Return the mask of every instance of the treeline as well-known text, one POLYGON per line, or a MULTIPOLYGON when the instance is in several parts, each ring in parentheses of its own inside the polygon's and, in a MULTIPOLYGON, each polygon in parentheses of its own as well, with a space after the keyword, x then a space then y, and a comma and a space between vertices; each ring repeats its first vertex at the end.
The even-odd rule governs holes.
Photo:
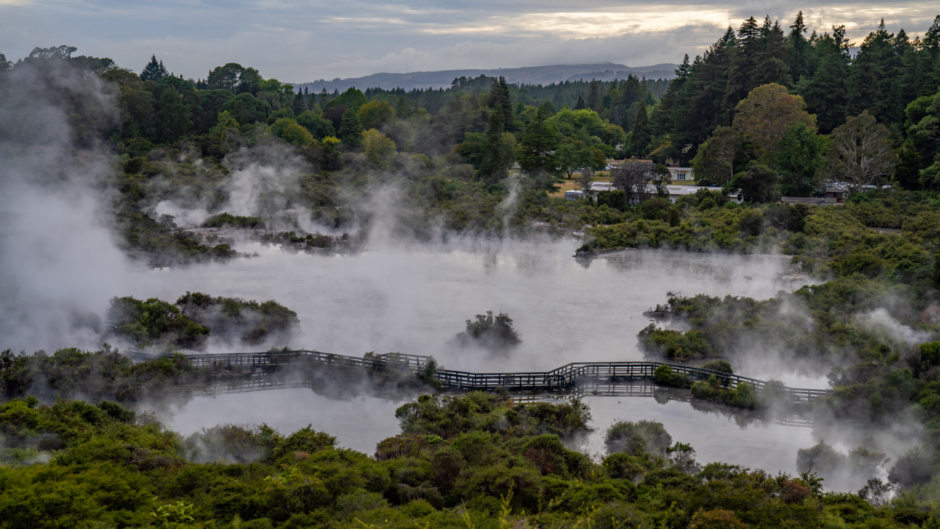
POLYGON ((817 475, 775 475, 720 463, 698 465, 691 446, 675 442, 660 424, 619 422, 606 433, 607 455, 598 463, 564 446, 572 437, 587 432, 588 410, 579 404, 521 404, 491 395, 473 394, 461 397, 423 397, 398 409, 403 433, 380 442, 373 457, 335 446, 335 438, 308 427, 286 436, 268 427, 217 426, 184 438, 116 404, 61 401, 47 407, 30 398, 0 403, 0 430, 4 434, 0 471, 0 527, 57 527, 95 523, 117 526, 272 528, 313 527, 440 528, 556 527, 777 528, 784 519, 789 527, 937 527, 937 515, 903 498, 886 507, 887 494, 825 493, 817 475))
MULTIPOLYGON (((567 81, 542 85, 509 84, 511 96, 517 108, 521 105, 537 106, 544 102, 549 102, 556 108, 593 109, 605 119, 626 129, 631 129, 639 104, 653 105, 665 93, 670 81, 661 79, 639 79, 632 76, 625 80, 604 81, 592 80, 567 81)), ((387 90, 376 88, 365 89, 365 93, 368 98, 388 99, 397 108, 399 97, 409 101, 412 106, 425 109, 431 114, 439 113, 448 104, 449 100, 459 95, 479 96, 488 93, 492 84, 499 79, 482 75, 475 78, 455 78, 450 88, 406 91, 402 89, 387 90)), ((314 94, 305 91, 304 95, 311 98, 317 104, 337 96, 338 92, 329 93, 323 92, 314 94)))
MULTIPOLYGON (((401 191, 394 226, 408 236, 426 236, 442 224, 446 230, 494 234, 510 227, 523 232, 533 219, 564 225, 581 222, 565 211, 569 206, 545 196, 558 175, 572 176, 581 167, 601 167, 624 146, 626 132, 591 108, 557 108, 548 101, 534 107, 515 100, 518 89, 498 79, 478 80, 472 89, 458 86, 442 93, 446 103, 434 114, 384 93, 352 90, 324 97, 299 94, 276 80, 264 80, 256 70, 232 63, 213 69, 205 81, 188 81, 173 75, 154 57, 140 74, 116 67, 111 60, 73 56, 74 47, 35 49, 30 56, 3 70, 0 83, 34 87, 68 117, 74 146, 81 148, 105 142, 117 153, 117 175, 102 184, 119 191, 114 197, 116 228, 127 252, 158 265, 235 257, 229 241, 179 229, 179 219, 155 214, 156 204, 175 201, 181 207, 221 215, 230 196, 232 172, 250 169, 255 162, 299 172, 291 188, 262 211, 249 211, 267 226, 304 240, 301 224, 353 230, 367 228, 375 212, 364 206, 376 188, 393 181, 401 191), (505 178, 518 162, 518 202, 504 214, 497 208, 509 193, 505 178), (64 74, 101 80, 101 94, 54 82, 64 74), (271 222, 286 209, 310 215, 306 222, 271 222), (116 115, 105 106, 113 98, 121 111, 116 115)), ((645 107, 651 96, 645 84, 635 79, 596 85, 586 94, 591 101, 610 99, 645 107)), ((23 137, 3 138, 22 143, 23 137)))
POLYGON ((753 88, 770 83, 779 83, 804 99, 808 112, 816 115, 820 132, 828 134, 849 117, 867 110, 879 121, 900 132, 906 119, 905 108, 916 98, 935 94, 940 83, 940 16, 935 20, 923 37, 910 38, 902 28, 896 34, 887 31, 883 23, 865 38, 854 57, 849 53, 853 44, 845 37, 845 26, 834 27, 831 32, 809 34, 801 12, 785 32, 778 21, 766 17, 762 24, 751 16, 736 31, 731 28, 705 53, 691 61, 686 58, 651 121, 655 134, 670 134, 672 141, 671 153, 678 157, 684 145, 692 145, 692 152, 683 153, 688 160, 716 127, 731 125, 735 107, 753 88))
POLYGON ((891 34, 883 23, 865 38, 854 57, 843 25, 829 32, 808 34, 801 12, 787 31, 768 17, 761 23, 750 17, 736 31, 731 28, 707 51, 690 62, 687 56, 650 119, 651 138, 647 149, 651 154, 694 164, 698 181, 742 190, 745 200, 764 202, 783 194, 809 196, 823 183, 841 180, 857 188, 892 182, 908 189, 937 189, 939 172, 936 122, 940 104, 940 15, 922 37, 910 38, 903 29, 891 34))
MULTIPOLYGON (((111 143, 120 156, 121 172, 109 185, 119 190, 114 209, 126 251, 160 264, 235 257, 228 241, 197 236, 152 211, 160 200, 172 200, 223 215, 233 154, 274 143, 285 145, 298 157, 299 185, 277 202, 281 210, 304 209, 316 224, 351 232, 368 226, 375 213, 364 205, 375 188, 393 180, 401 191, 395 226, 409 236, 428 236, 434 223, 448 230, 501 235, 507 228, 523 231, 534 222, 578 230, 585 225, 621 224, 636 201, 605 194, 595 203, 568 204, 545 195, 560 178, 580 177, 584 188, 611 157, 632 156, 693 163, 698 182, 735 189, 746 202, 769 202, 781 195, 816 195, 824 182, 842 181, 854 192, 889 181, 910 189, 937 188, 940 108, 937 80, 939 20, 919 39, 881 29, 869 34, 853 58, 842 28, 810 34, 799 16, 787 33, 777 21, 748 19, 737 31, 730 30, 706 54, 684 65, 663 93, 662 84, 630 78, 623 81, 563 83, 548 87, 511 86, 499 78, 457 79, 449 89, 425 91, 348 90, 342 93, 301 94, 275 79, 264 79, 257 69, 231 63, 211 69, 203 80, 186 80, 174 75, 155 56, 139 73, 116 67, 109 59, 73 57, 74 47, 38 48, 15 65, 5 60, 1 82, 34 83, 31 70, 53 72, 60 63, 103 79, 114 92, 121 113, 116 123, 103 118, 104 109, 86 94, 67 93, 62 102, 78 145, 89 145, 92 135, 111 143), (499 204, 509 195, 511 173, 518 195, 507 219, 500 218, 499 204), (873 138, 861 153, 852 151, 862 136, 873 138), (880 86, 877 97, 865 91, 880 86)), ((325 246, 326 240, 301 231, 297 222, 276 228, 299 239, 314 236, 313 246, 325 246)), ((273 211, 249 213, 270 228, 273 211)))
POLYGON ((777 193, 811 195, 822 180, 843 180, 861 186, 893 179, 908 189, 935 188, 938 180, 937 93, 940 82, 940 16, 921 37, 910 39, 903 29, 891 34, 883 24, 865 38, 854 57, 843 25, 825 33, 809 32, 800 13, 786 31, 777 20, 748 18, 737 30, 730 28, 704 55, 683 62, 665 92, 661 82, 639 80, 570 82, 546 86, 508 86, 503 79, 456 79, 449 89, 420 91, 350 89, 342 93, 296 93, 290 85, 262 77, 257 69, 232 62, 212 69, 204 80, 185 80, 171 74, 155 56, 140 74, 117 67, 109 59, 71 57, 74 47, 38 48, 15 65, 4 59, 0 72, 51 60, 66 61, 92 71, 120 88, 121 124, 109 133, 121 151, 132 157, 147 154, 154 146, 193 142, 205 156, 219 157, 242 144, 231 132, 245 134, 257 127, 306 150, 321 172, 341 169, 345 152, 363 152, 378 166, 387 165, 395 152, 419 153, 431 157, 458 153, 475 167, 475 176, 488 184, 498 182, 515 162, 526 172, 570 176, 577 170, 603 168, 605 157, 635 156, 695 164, 701 182, 743 188, 746 200, 771 201, 777 193), (865 168, 844 167, 849 154, 842 148, 868 132, 881 137, 865 168))
MULTIPOLYGON (((186 80, 174 75, 154 56, 140 74, 118 67, 109 59, 71 56, 77 48, 62 46, 55 48, 37 48, 27 57, 15 63, 4 60, 0 65, 0 73, 50 61, 66 62, 81 69, 88 69, 118 86, 122 122, 109 134, 131 155, 144 154, 155 145, 168 145, 184 140, 196 141, 205 154, 220 154, 218 142, 228 128, 244 130, 256 124, 271 125, 275 134, 290 142, 304 146, 331 136, 342 140, 344 146, 357 147, 363 143, 362 132, 374 128, 382 131, 396 119, 407 120, 414 118, 433 129, 428 135, 445 140, 435 142, 446 151, 462 141, 465 132, 482 132, 487 126, 494 104, 505 105, 506 131, 518 131, 522 125, 518 121, 527 108, 549 103, 555 111, 565 107, 596 112, 601 119, 622 127, 630 127, 638 107, 652 105, 665 86, 664 82, 641 81, 633 77, 623 81, 568 82, 546 86, 507 86, 505 82, 495 78, 456 79, 451 89, 415 91, 369 89, 364 93, 354 87, 342 93, 295 93, 292 86, 273 79, 263 79, 257 69, 231 63, 212 69, 204 80, 186 80), (499 85, 500 95, 494 92, 493 85, 499 85), (503 96, 505 101, 493 102, 503 96)), ((440 154, 434 149, 418 150, 429 155, 440 154)))
POLYGON ((626 146, 624 129, 632 129, 639 114, 645 116, 647 107, 654 105, 666 84, 658 81, 641 81, 634 77, 621 81, 569 82, 546 86, 509 86, 500 78, 457 79, 449 90, 410 91, 369 89, 365 92, 352 88, 342 93, 322 94, 295 93, 292 87, 275 79, 264 79, 256 69, 232 62, 212 69, 205 80, 186 80, 172 74, 155 56, 140 74, 115 66, 112 60, 71 56, 76 48, 63 46, 56 48, 36 48, 30 55, 14 64, 5 61, 0 72, 57 62, 92 72, 119 89, 120 123, 106 131, 112 142, 131 158, 147 154, 157 145, 171 146, 183 141, 195 143, 204 156, 220 157, 233 148, 232 130, 244 135, 260 125, 288 143, 311 150, 322 171, 340 169, 342 158, 338 150, 364 150, 371 160, 379 162, 398 150, 432 156, 452 153, 455 146, 479 170, 478 174, 494 181, 505 174, 502 168, 518 160, 527 169, 545 169, 570 176, 576 168, 604 166, 604 157, 616 156, 626 146), (489 156, 499 158, 494 162, 480 159, 489 156), (488 135, 483 143, 477 134, 488 135))

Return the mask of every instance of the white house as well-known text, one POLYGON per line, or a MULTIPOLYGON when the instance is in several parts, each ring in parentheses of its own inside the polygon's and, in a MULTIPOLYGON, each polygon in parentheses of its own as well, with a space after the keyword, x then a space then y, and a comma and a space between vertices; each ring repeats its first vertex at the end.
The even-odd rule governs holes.
POLYGON ((694 180, 693 169, 690 167, 667 167, 670 173, 670 177, 671 181, 688 182, 693 182, 694 180))

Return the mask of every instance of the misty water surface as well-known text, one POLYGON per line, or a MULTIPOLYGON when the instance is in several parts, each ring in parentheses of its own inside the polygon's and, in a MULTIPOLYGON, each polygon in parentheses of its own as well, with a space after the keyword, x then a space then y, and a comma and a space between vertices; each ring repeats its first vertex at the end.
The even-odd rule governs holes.
MULTIPOLYGON (((722 412, 696 410, 690 403, 676 400, 661 403, 651 397, 588 397, 581 399, 590 407, 592 418, 590 426, 595 430, 574 447, 598 460, 605 455, 604 434, 611 425, 620 420, 634 421, 645 420, 662 422, 675 441, 689 443, 696 449, 699 463, 722 462, 763 469, 772 473, 783 472, 795 474, 797 449, 810 447, 817 442, 812 429, 759 420, 742 420, 726 409, 722 412)), ((374 453, 377 442, 400 432, 398 422, 394 415, 395 409, 408 400, 390 400, 369 396, 358 395, 345 400, 330 399, 307 390, 294 388, 251 393, 242 393, 195 398, 177 409, 165 410, 157 415, 170 429, 187 435, 216 424, 235 423, 248 425, 265 423, 282 432, 291 432, 308 425, 336 436, 338 445, 368 454, 374 453)))
MULTIPOLYGON (((666 300, 668 292, 683 294, 741 295, 767 299, 782 290, 791 291, 808 282, 806 277, 792 274, 786 257, 769 255, 735 256, 659 251, 628 251, 605 255, 585 263, 572 258, 576 240, 499 242, 474 240, 442 245, 378 245, 356 255, 309 255, 256 244, 240 248, 257 253, 255 258, 177 269, 142 272, 131 293, 139 297, 157 296, 171 301, 188 290, 260 300, 273 299, 297 311, 302 325, 291 346, 355 355, 394 351, 431 355, 446 367, 485 371, 550 369, 572 361, 643 359, 635 334, 650 322, 642 312, 666 300), (523 341, 514 352, 502 357, 456 347, 451 339, 464 328, 464 320, 487 310, 509 313, 523 341)), ((336 436, 340 445, 372 454, 377 442, 400 431, 393 411, 408 398, 396 401, 361 395, 337 401, 300 388, 265 392, 198 397, 179 408, 161 413, 170 428, 188 434, 221 423, 259 424, 264 421, 286 433, 308 425, 336 436)), ((693 444, 702 461, 725 461, 773 471, 795 472, 796 450, 815 443, 810 429, 759 421, 739 425, 731 415, 697 411, 687 402, 659 403, 648 397, 592 397, 585 400, 592 409, 594 432, 580 448, 593 455, 603 452, 603 432, 617 420, 653 420, 662 421, 676 440, 693 444)), ((770 364, 743 374, 784 380, 791 385, 825 387, 824 374, 795 374, 770 364)))
MULTIPOLYGON (((584 263, 571 258, 578 242, 574 240, 534 242, 463 242, 446 245, 382 245, 354 255, 309 255, 258 245, 248 247, 257 257, 180 269, 149 271, 124 294, 173 300, 188 290, 259 300, 274 299, 297 312, 302 326, 290 346, 358 356, 369 351, 431 355, 448 368, 483 370, 544 370, 574 361, 641 360, 636 334, 650 322, 643 312, 666 300, 668 291, 682 294, 741 295, 765 299, 781 290, 790 291, 808 282, 807 277, 791 275, 787 257, 767 255, 735 256, 658 251, 629 251, 607 255, 584 263), (490 355, 482 351, 460 349, 451 339, 464 328, 464 321, 488 310, 510 314, 523 343, 508 355, 490 355)), ((768 368, 751 376, 771 376, 798 385, 826 386, 822 375, 800 376, 768 368)))

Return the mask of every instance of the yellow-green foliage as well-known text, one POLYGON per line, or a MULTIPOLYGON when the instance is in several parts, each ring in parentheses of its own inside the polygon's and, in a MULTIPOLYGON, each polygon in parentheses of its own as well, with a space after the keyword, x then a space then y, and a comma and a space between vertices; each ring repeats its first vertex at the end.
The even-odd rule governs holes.
POLYGON ((641 218, 606 226, 597 226, 591 230, 592 240, 585 245, 585 249, 596 250, 606 250, 622 248, 670 248, 695 251, 725 250, 730 251, 747 251, 760 248, 769 243, 769 239, 776 233, 776 229, 765 228, 761 208, 742 207, 709 207, 705 209, 687 209, 681 218, 675 221, 641 218))

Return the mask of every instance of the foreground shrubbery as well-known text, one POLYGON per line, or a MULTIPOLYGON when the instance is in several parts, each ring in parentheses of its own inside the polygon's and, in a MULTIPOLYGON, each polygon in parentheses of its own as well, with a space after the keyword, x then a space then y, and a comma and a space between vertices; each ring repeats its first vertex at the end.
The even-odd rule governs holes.
POLYGON ((365 527, 388 528, 439 527, 467 528, 528 527, 748 527, 777 528, 785 520, 789 527, 937 527, 938 515, 912 506, 905 499, 878 509, 854 494, 824 494, 813 475, 797 478, 719 464, 697 466, 690 446, 674 443, 658 423, 617 423, 608 434, 608 439, 631 440, 596 463, 564 446, 563 439, 551 431, 583 430, 584 408, 550 404, 522 405, 491 395, 472 394, 464 397, 424 398, 401 409, 404 433, 381 442, 374 457, 335 447, 334 438, 308 427, 286 436, 264 426, 253 428, 222 426, 183 438, 117 405, 62 401, 47 407, 30 398, 0 403, 0 428, 5 442, 0 450, 0 527, 126 526, 203 527, 365 527), (440 423, 455 416, 456 423, 440 423))

